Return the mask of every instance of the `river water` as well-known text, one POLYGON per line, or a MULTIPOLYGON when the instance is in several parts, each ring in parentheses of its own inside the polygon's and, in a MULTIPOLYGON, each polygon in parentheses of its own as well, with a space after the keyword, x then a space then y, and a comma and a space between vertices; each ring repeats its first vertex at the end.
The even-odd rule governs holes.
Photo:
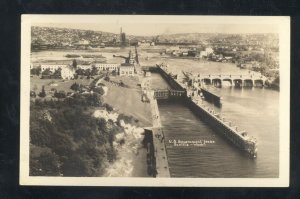
MULTIPOLYGON (((220 108, 207 104, 219 112, 241 130, 246 130, 250 136, 255 136, 258 140, 258 156, 254 160, 247 157, 212 130, 209 126, 194 115, 183 103, 159 102, 159 109, 164 132, 171 177, 257 177, 274 178, 279 176, 279 169, 279 92, 263 88, 244 89, 237 89, 229 87, 214 90, 222 96, 222 107, 220 108), (173 143, 177 143, 181 141, 197 142, 197 144, 187 146, 173 143), (204 141, 208 142, 203 146, 204 141)), ((250 71, 238 69, 234 64, 227 63, 209 62, 197 60, 164 58, 159 56, 159 50, 152 50, 151 52, 144 50, 139 50, 139 57, 141 65, 154 65, 158 63, 164 62, 169 64, 169 68, 172 73, 181 75, 181 70, 197 72, 203 74, 248 74, 250 71)), ((79 51, 75 50, 63 51, 50 51, 32 52, 31 61, 36 62, 48 60, 56 60, 67 59, 64 55, 73 53, 80 54, 101 54, 107 58, 107 62, 114 63, 119 63, 125 61, 121 58, 115 58, 112 54, 128 55, 128 49, 112 48, 106 48, 99 51, 79 51)), ((151 77, 153 88, 168 88, 167 83, 163 80, 159 74, 153 73, 151 77)))
MULTIPOLYGON (((263 177, 267 178, 272 177, 278 177, 279 171, 279 123, 278 106, 279 92, 263 88, 243 89, 237 89, 228 87, 214 90, 222 96, 222 107, 218 108, 208 103, 205 104, 211 107, 222 114, 221 115, 229 120, 241 130, 247 131, 250 136, 255 136, 258 140, 258 157, 255 159, 251 159, 229 143, 212 130, 209 126, 194 115, 184 104, 177 102, 159 102, 159 109, 164 132, 171 175, 173 177, 237 177, 263 177), (187 145, 174 144, 174 142, 184 141, 201 143, 208 141, 205 145, 187 145)), ((152 73, 152 88, 166 88, 168 85, 160 75, 152 73)))

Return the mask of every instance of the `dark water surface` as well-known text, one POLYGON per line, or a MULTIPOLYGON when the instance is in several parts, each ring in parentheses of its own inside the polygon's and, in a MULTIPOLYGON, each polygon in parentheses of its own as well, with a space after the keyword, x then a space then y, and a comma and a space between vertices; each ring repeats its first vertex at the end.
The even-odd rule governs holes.
MULTIPOLYGON (((279 134, 279 113, 278 115, 279 92, 271 90, 259 88, 247 89, 235 89, 230 87, 215 90, 223 97, 221 108, 213 107, 241 130, 246 130, 250 136, 255 136, 258 140, 258 157, 255 159, 251 159, 229 143, 217 133, 214 132, 207 124, 203 122, 190 111, 184 104, 177 102, 159 102, 159 108, 164 132, 171 177, 266 177, 278 177, 279 173, 279 134), (198 142, 198 144, 178 144, 181 141, 198 142), (206 141, 211 142, 202 145, 206 141), (177 144, 174 144, 175 140, 177 144)), ((166 82, 161 78, 159 74, 152 74, 152 88, 167 88, 166 82)))

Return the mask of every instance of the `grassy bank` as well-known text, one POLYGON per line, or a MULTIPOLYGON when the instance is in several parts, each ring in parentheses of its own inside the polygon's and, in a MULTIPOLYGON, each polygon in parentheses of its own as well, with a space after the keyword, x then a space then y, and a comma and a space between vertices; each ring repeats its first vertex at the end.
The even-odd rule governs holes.
POLYGON ((73 83, 81 84, 82 85, 87 86, 94 80, 92 79, 88 79, 85 77, 82 79, 67 80, 59 79, 41 79, 37 76, 33 76, 30 80, 30 89, 36 91, 36 92, 40 92, 42 88, 43 85, 47 94, 52 88, 54 88, 60 91, 71 92, 73 92, 70 88, 73 83))
POLYGON ((114 79, 114 81, 117 81, 121 80, 125 83, 124 84, 128 86, 128 88, 113 85, 113 84, 105 81, 103 82, 108 88, 108 92, 106 96, 104 96, 104 102, 109 104, 119 111, 119 113, 124 113, 124 114, 132 116, 139 121, 137 125, 141 127, 146 126, 151 126, 152 124, 151 113, 150 105, 147 103, 143 103, 141 100, 141 91, 138 86, 137 87, 138 82, 137 78, 122 78, 118 77, 118 79, 114 79))
MULTIPOLYGON (((103 97, 105 103, 109 104, 117 110, 120 114, 122 113, 126 115, 134 117, 134 118, 139 121, 134 124, 139 127, 152 126, 151 108, 149 103, 143 103, 141 100, 141 89, 138 85, 138 77, 118 77, 110 77, 111 81, 116 82, 122 81, 126 87, 117 86, 115 84, 105 81, 102 82, 108 87, 107 95, 103 97)), ((148 177, 147 171, 146 160, 146 149, 142 147, 141 143, 142 139, 136 137, 129 133, 125 138, 125 145, 118 149, 118 155, 119 159, 111 166, 108 176, 114 176, 119 175, 118 177, 124 176, 137 177, 148 177)))

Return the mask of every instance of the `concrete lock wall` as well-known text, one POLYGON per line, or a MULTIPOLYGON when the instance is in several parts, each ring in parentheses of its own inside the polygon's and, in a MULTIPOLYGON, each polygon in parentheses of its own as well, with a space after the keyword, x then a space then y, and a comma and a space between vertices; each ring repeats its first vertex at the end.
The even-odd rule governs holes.
MULTIPOLYGON (((214 129, 226 138, 226 140, 232 143, 241 150, 245 151, 249 154, 254 155, 255 143, 248 141, 239 134, 236 127, 231 127, 231 123, 227 125, 222 119, 216 117, 213 112, 206 110, 194 102, 191 98, 187 97, 186 90, 169 75, 165 71, 158 67, 159 72, 172 87, 174 89, 162 90, 157 90, 155 94, 156 97, 168 97, 168 101, 171 98, 179 99, 183 99, 193 113, 201 118, 210 125, 210 127, 214 129)), ((251 79, 246 79, 245 81, 238 79, 235 80, 237 81, 233 81, 236 84, 244 86, 254 86, 254 81, 251 79)), ((222 79, 218 78, 214 78, 216 79, 212 79, 212 84, 217 84, 222 85, 222 79)), ((207 91, 206 93, 204 88, 203 95, 208 94, 213 95, 210 97, 218 97, 207 91)))
POLYGON ((153 134, 152 130, 146 129, 144 129, 144 133, 145 135, 143 140, 143 144, 147 151, 147 171, 149 176, 157 177, 156 176, 157 172, 156 171, 156 165, 155 150, 153 140, 153 134))
POLYGON ((231 129, 226 126, 225 125, 225 124, 217 119, 209 113, 196 104, 191 99, 187 98, 187 103, 190 109, 194 114, 198 116, 210 125, 211 128, 215 130, 220 134, 224 136, 227 140, 228 141, 234 144, 235 146, 244 151, 251 154, 254 147, 249 143, 241 137, 235 132, 231 129))

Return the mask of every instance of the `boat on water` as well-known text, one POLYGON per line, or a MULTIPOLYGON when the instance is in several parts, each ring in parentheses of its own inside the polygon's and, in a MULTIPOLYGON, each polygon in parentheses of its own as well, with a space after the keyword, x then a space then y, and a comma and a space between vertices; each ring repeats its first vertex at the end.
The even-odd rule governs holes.
POLYGON ((102 54, 98 55, 100 54, 82 54, 84 55, 80 55, 84 58, 101 58, 105 59, 106 57, 105 58, 102 54))
POLYGON ((238 131, 237 127, 232 125, 231 121, 226 121, 225 118, 221 117, 220 114, 211 109, 204 106, 199 103, 195 98, 189 97, 187 101, 189 108, 193 110, 193 112, 201 118, 206 122, 217 132, 223 136, 230 142, 238 148, 243 151, 250 155, 250 157, 255 158, 257 157, 257 151, 258 151, 257 147, 258 143, 256 139, 254 137, 250 137, 247 132, 243 131, 238 131))
POLYGON ((68 54, 66 55, 65 56, 65 57, 70 58, 77 58, 82 56, 75 54, 68 54))

